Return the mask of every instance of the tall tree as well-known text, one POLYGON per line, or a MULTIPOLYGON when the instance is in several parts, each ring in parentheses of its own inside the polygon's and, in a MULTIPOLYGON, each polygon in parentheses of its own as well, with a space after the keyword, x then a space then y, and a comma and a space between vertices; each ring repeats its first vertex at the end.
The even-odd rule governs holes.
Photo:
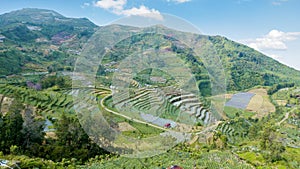
POLYGON ((24 112, 24 120, 22 132, 24 137, 23 142, 23 144, 24 148, 28 149, 31 146, 36 143, 39 144, 41 144, 44 138, 45 132, 44 134, 44 130, 45 120, 40 119, 36 119, 33 113, 33 111, 31 107, 27 107, 24 112))
POLYGON ((2 112, 0 112, 0 151, 3 150, 4 146, 3 143, 4 145, 5 133, 5 124, 4 126, 5 122, 4 124, 4 118, 2 114, 2 112))
POLYGON ((54 153, 63 152, 63 157, 66 158, 76 158, 84 161, 96 155, 107 153, 107 152, 100 148, 99 146, 92 142, 88 135, 85 132, 81 126, 77 118, 69 117, 68 117, 63 113, 60 119, 55 124, 56 134, 58 139, 57 142, 58 144, 54 153))
POLYGON ((7 153, 9 152, 9 148, 14 145, 19 146, 21 146, 23 141, 23 134, 21 131, 23 127, 23 120, 21 112, 23 110, 23 106, 21 102, 16 98, 15 98, 12 103, 10 107, 9 112, 5 115, 3 119, 2 126, 3 134, 1 130, 1 141, 0 139, 2 151, 5 153, 7 153))
POLYGON ((68 117, 63 113, 60 120, 56 123, 56 133, 58 138, 59 144, 66 146, 68 146, 74 148, 79 148, 89 143, 89 138, 82 128, 77 118, 74 118, 68 117))

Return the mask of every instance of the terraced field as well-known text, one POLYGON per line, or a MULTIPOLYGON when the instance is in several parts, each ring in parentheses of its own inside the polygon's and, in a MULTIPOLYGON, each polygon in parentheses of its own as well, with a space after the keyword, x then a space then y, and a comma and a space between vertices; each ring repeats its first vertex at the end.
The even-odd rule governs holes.
POLYGON ((283 139, 282 138, 282 142, 287 145, 294 148, 300 148, 300 135, 299 131, 300 125, 300 117, 297 108, 295 108, 291 110, 286 114, 286 116, 277 124, 281 126, 280 129, 279 129, 283 139))
POLYGON ((218 131, 219 131, 223 134, 227 136, 229 142, 234 143, 238 141, 242 138, 246 137, 248 133, 248 129, 252 126, 251 122, 245 119, 241 119, 237 122, 233 120, 226 121, 224 122, 219 124, 215 130, 218 131))
POLYGON ((164 91, 157 89, 152 89, 142 88, 132 93, 130 99, 121 99, 110 107, 112 110, 107 109, 106 105, 102 106, 102 102, 111 95, 110 89, 97 88, 99 89, 89 88, 67 89, 56 91, 37 91, 22 87, 8 86, 0 88, 0 93, 6 96, 13 97, 17 95, 23 103, 34 106, 38 110, 39 114, 46 118, 49 117, 59 118, 61 113, 64 112, 71 116, 77 116, 82 126, 89 136, 93 136, 94 141, 103 147, 112 147, 112 152, 120 153, 127 152, 134 152, 135 155, 142 155, 143 151, 146 151, 146 156, 150 156, 159 153, 164 152, 173 146, 183 141, 189 141, 191 137, 184 133, 169 131, 162 126, 167 122, 172 123, 171 127, 177 128, 178 121, 175 122, 177 116, 181 119, 184 117, 202 120, 204 124, 209 124, 211 119, 209 111, 203 107, 195 95, 187 93, 180 93, 174 89, 172 92, 169 90, 164 91), (110 112, 115 110, 117 106, 121 106, 126 107, 126 104, 131 104, 137 110, 143 110, 145 119, 140 120, 132 117, 128 118, 122 111, 122 116, 110 112), (166 107, 156 107, 167 112, 166 117, 176 117, 174 121, 166 118, 151 116, 155 119, 149 121, 150 114, 145 113, 155 107, 158 103, 162 104, 166 107), (119 129, 126 124, 126 129, 119 129), (137 142, 133 140, 136 139, 144 139, 137 142), (99 107, 103 112, 99 114, 99 107), (175 111, 179 113, 173 116, 175 111), (153 124, 159 126, 154 128, 153 124))
POLYGON ((114 104, 112 106, 119 110, 123 110, 127 116, 134 117, 139 117, 135 114, 140 114, 142 113, 150 115, 157 117, 168 119, 176 122, 188 124, 194 124, 200 122, 205 125, 211 124, 217 120, 208 109, 204 107, 204 106, 196 95, 189 93, 178 90, 180 89, 173 88, 167 87, 169 88, 149 88, 129 89, 129 91, 124 91, 122 92, 114 93, 113 98, 114 104))
MULTIPOLYGON (((0 93, 5 96, 8 97, 14 97, 14 95, 17 95, 23 103, 31 105, 37 108, 41 114, 42 113, 45 116, 49 115, 54 116, 58 115, 57 112, 66 112, 70 114, 75 114, 75 109, 77 108, 73 106, 77 104, 75 103, 73 99, 72 95, 78 93, 79 91, 75 89, 74 90, 70 89, 66 89, 58 92, 52 91, 37 91, 30 89, 25 88, 23 87, 19 87, 7 85, 4 86, 0 88, 0 93)), ((101 89, 95 89, 88 88, 84 89, 80 89, 92 94, 97 98, 97 97, 101 97, 101 95, 109 93, 109 90, 100 88, 101 89)))

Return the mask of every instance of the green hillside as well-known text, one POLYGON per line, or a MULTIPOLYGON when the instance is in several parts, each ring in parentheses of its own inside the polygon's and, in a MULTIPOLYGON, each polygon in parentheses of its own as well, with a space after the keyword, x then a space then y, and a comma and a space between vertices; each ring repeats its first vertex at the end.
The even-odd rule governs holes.
POLYGON ((79 55, 83 45, 92 34, 94 33, 97 26, 85 18, 67 18, 51 10, 33 9, 24 9, 0 15, 0 35, 5 38, 1 44, 0 42, 0 62, 1 64, 0 75, 8 75, 25 73, 30 72, 37 72, 54 71, 67 69, 70 70, 74 64, 75 58, 79 55))
POLYGON ((300 72, 281 63, 251 48, 220 36, 208 36, 176 31, 160 25, 144 28, 116 25, 99 27, 85 18, 68 18, 54 11, 41 9, 24 9, 0 15, 0 169, 2 164, 24 168, 165 168, 176 165, 186 168, 272 168, 300 168, 300 138, 299 134, 300 120, 300 72), (105 48, 105 54, 101 63, 96 62, 96 67, 84 64, 83 70, 94 70, 97 76, 95 84, 85 83, 85 77, 79 73, 72 74, 77 59, 85 56, 88 61, 98 50, 82 55, 93 44, 86 45, 99 30, 106 35, 120 35, 125 32, 133 34, 128 38, 122 39, 110 48, 105 48), (241 93, 253 94, 244 109, 236 107, 224 107, 223 101, 218 100, 219 93, 213 93, 213 83, 219 78, 210 76, 211 71, 221 76, 220 72, 213 70, 223 68, 214 62, 207 62, 206 58, 217 56, 223 65, 228 93, 226 102, 241 93), (178 39, 174 35, 190 38, 202 50, 198 53, 188 45, 178 39), (168 131, 177 131, 188 139, 179 141, 168 135, 168 131), (195 81, 190 80, 181 89, 179 83, 187 74, 194 77, 195 81), (221 111, 216 113, 212 109, 215 100, 221 102, 221 111), (138 63, 142 70, 133 73, 127 67, 138 63), (133 153, 132 159, 117 153, 133 153), (179 61, 181 66, 189 68, 190 72, 177 67, 179 61), (166 34, 153 33, 153 30, 172 33, 166 34), (143 67, 147 61, 154 67, 143 67), (162 68, 165 64, 170 65, 167 70, 162 68), (120 86, 113 86, 114 79, 120 86), (200 89, 200 96, 194 88, 200 89), (122 87, 129 89, 122 91, 122 87))
MULTIPOLYGON (((82 50, 85 43, 99 27, 85 18, 68 18, 61 15, 54 11, 48 10, 28 8, 4 14, 0 16, 0 35, 5 37, 4 42, 0 44, 1 75, 9 75, 30 72, 56 71, 63 70, 72 70, 76 59, 82 50)), ((212 43, 215 51, 221 59, 226 72, 227 86, 228 90, 244 90, 258 85, 269 86, 283 82, 289 82, 300 83, 300 72, 282 64, 269 57, 246 46, 227 39, 228 38, 217 36, 207 36, 201 35, 200 38, 208 38, 212 43)), ((178 42, 174 39, 156 35, 156 38, 148 39, 149 43, 159 40, 169 43, 171 50, 180 57, 188 62, 193 73, 197 79, 201 81, 202 88, 206 88, 210 86, 208 77, 200 60, 197 61, 188 48, 182 49, 178 47, 178 42)), ((119 61, 124 58, 135 50, 134 48, 130 49, 125 52, 122 48, 125 44, 121 44, 117 46, 120 50, 113 53, 107 61, 119 61)), ((121 28, 129 31, 138 29, 137 28, 125 26, 121 28)), ((136 37, 131 43, 138 43, 139 38, 146 38, 144 37, 136 37)), ((106 29, 110 34, 112 29, 106 29)), ((164 46, 157 46, 161 48, 164 46)))
POLYGON ((218 54, 222 60, 224 66, 227 74, 228 79, 227 83, 230 90, 243 90, 258 85, 267 86, 271 86, 283 82, 294 82, 298 84, 300 83, 300 72, 281 63, 253 49, 246 46, 227 39, 224 37, 216 36, 210 38, 213 43, 218 54))
POLYGON ((92 33, 97 26, 85 18, 68 18, 61 15, 54 11, 48 10, 39 9, 25 8, 26 9, 19 10, 4 14, 0 16, 0 20, 1 28, 0 26, 1 34, 5 36, 9 39, 21 42, 28 42, 34 40, 37 38, 45 37, 51 39, 55 35, 59 33, 64 32, 65 34, 74 35, 79 33, 83 34, 87 34, 92 33))

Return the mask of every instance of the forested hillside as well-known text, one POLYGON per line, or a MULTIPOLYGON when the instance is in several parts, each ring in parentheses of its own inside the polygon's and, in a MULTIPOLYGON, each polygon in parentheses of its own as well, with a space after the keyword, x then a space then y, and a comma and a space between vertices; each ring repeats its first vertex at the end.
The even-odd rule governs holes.
MULTIPOLYGON (((92 34, 97 31, 98 26, 84 18, 75 19, 71 18, 67 18, 53 11, 37 9, 25 9, 8 13, 0 16, 0 35, 5 37, 4 41, 0 44, 0 58, 1 62, 0 75, 9 75, 30 72, 60 71, 65 70, 69 71, 73 70, 74 63, 76 59, 80 54, 84 45, 92 34)), ((270 86, 277 83, 290 82, 300 83, 300 75, 299 71, 290 68, 269 57, 262 54, 246 46, 230 40, 224 37, 216 36, 208 36, 210 40, 222 61, 226 74, 228 90, 241 90, 253 87, 257 85, 270 86)), ((180 55, 181 51, 173 47, 172 50, 180 55)), ((137 29, 132 27, 124 27, 125 30, 137 29)), ((195 72, 196 78, 202 75, 195 72)), ((200 64, 198 69, 203 69, 200 64)), ((191 60, 193 58, 186 58, 182 58, 191 60)), ((172 43, 172 38, 168 41, 172 43)), ((132 51, 127 51, 129 55, 132 51)))
POLYGON ((68 18, 52 10, 36 9, 24 9, 0 15, 0 168, 56 168, 60 169, 71 168, 129 168, 165 168, 179 166, 186 168, 244 168, 287 168, 298 169, 300 165, 300 138, 299 134, 300 120, 300 72, 281 63, 249 47, 220 36, 202 35, 178 31, 159 25, 143 28, 120 25, 98 26, 85 18, 68 18), (116 37, 117 43, 110 47, 104 38, 94 44, 106 44, 102 46, 93 45, 94 35, 99 35, 99 29, 102 35, 116 37), (198 46, 192 47, 176 38, 181 36, 186 38, 198 46), (101 63, 92 60, 105 50, 101 63), (92 70, 92 80, 79 71, 88 71, 92 70), (120 40, 121 33, 132 36, 120 40), (220 93, 213 93, 214 88, 223 89, 220 93), (222 77, 222 84, 217 84, 218 77, 222 77), (171 32, 166 34, 156 33, 152 30, 160 32, 171 32), (97 50, 103 46, 102 52, 97 50), (199 47, 201 52, 195 52, 199 47))

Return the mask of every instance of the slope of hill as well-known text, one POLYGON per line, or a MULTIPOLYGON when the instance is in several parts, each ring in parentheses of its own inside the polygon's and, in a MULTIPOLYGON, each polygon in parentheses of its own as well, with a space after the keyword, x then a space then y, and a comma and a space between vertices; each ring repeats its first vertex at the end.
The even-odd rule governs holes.
MULTIPOLYGON (((300 72, 286 66, 248 47, 219 36, 210 36, 187 33, 174 30, 158 25, 153 27, 141 28, 118 25, 99 27, 86 19, 77 19, 67 18, 53 11, 38 9, 25 9, 0 15, 0 83, 9 83, 0 85, 0 164, 10 164, 18 161, 21 168, 150 168, 162 168, 174 165, 179 165, 185 168, 236 168, 299 168, 300 164, 299 134, 300 116, 300 90, 298 86, 283 85, 279 83, 291 83, 300 84, 300 72), (226 77, 228 90, 244 90, 257 86, 269 86, 276 84, 272 87, 263 87, 263 97, 255 101, 276 105, 276 111, 272 113, 263 106, 258 107, 262 112, 263 118, 257 118, 250 112, 228 109, 229 113, 222 115, 222 118, 216 118, 209 104, 218 96, 211 96, 211 84, 215 79, 211 78, 202 58, 188 46, 172 35, 178 35, 192 39, 197 43, 203 39, 214 52, 210 53, 208 48, 203 48, 204 57, 217 56, 221 59, 226 77), (106 53, 100 66, 95 62, 96 67, 88 65, 83 70, 99 67, 97 81, 103 82, 94 86, 79 73, 72 76, 81 80, 83 87, 71 88, 71 78, 65 76, 71 75, 76 61, 84 50, 83 46, 99 28, 106 35, 116 34, 119 41, 120 30, 126 33, 146 30, 150 33, 132 34, 129 38, 120 41, 110 49, 105 48, 106 53), (112 152, 138 152, 150 149, 151 153, 161 151, 154 146, 171 145, 169 139, 161 141, 151 136, 157 135, 159 138, 170 137, 165 131, 175 130, 187 132, 192 140, 175 146, 165 153, 152 157, 141 159, 130 159, 116 155, 112 152), (120 64, 130 56, 134 56, 130 63, 137 62, 141 60, 158 65, 158 69, 146 67, 134 74, 120 64), (176 87, 179 78, 172 76, 177 73, 185 77, 187 72, 193 75, 202 95, 198 96, 193 87, 198 87, 192 82, 185 89, 191 87, 187 92, 176 87), (163 57, 155 51, 164 51, 166 56, 173 55, 173 59, 167 58, 165 63, 176 65, 176 60, 190 68, 191 72, 175 69, 164 71, 159 66, 165 64, 153 56, 163 57), (91 105, 91 101, 103 111, 102 115, 108 126, 126 137, 117 137, 100 121, 95 124, 92 120, 100 117, 82 118, 82 115, 97 114, 91 105), (111 83, 114 77, 119 77, 120 82, 130 90, 112 95, 108 87, 116 89, 111 83), (108 152, 96 145, 95 141, 101 140, 107 146, 121 144, 114 151, 108 152), (101 131, 94 140, 85 133, 94 130, 93 125, 101 131), (50 128, 55 130, 49 132, 42 129, 47 120, 51 122, 50 128), (152 33, 151 29, 172 32, 171 34, 152 33), (204 125, 217 120, 215 124, 208 127, 204 125), (143 139, 150 141, 144 147, 143 139), (102 133, 113 137, 107 139, 102 133), (190 117, 194 117, 195 121, 188 121, 190 117), (129 73, 133 78, 126 78, 129 73), (131 139, 138 139, 137 144, 131 139), (139 51, 146 52, 140 56, 139 51), (145 60, 145 55, 150 56, 145 60), (76 100, 73 96, 79 96, 76 100), (139 59, 135 58, 139 54, 139 59), (87 130, 82 130, 86 126, 87 130)), ((87 54, 86 58, 94 56, 92 52, 87 54)), ((213 62, 211 68, 218 67, 213 62)), ((107 39, 102 38, 101 44, 107 39)), ((255 93, 262 92, 259 88, 255 93)), ((254 103, 255 109, 259 105, 254 103)))
POLYGON ((51 71, 62 70, 66 68, 71 69, 77 55, 79 54, 84 43, 94 33, 98 26, 97 26, 85 18, 67 18, 53 11, 49 10, 27 8, 0 15, 0 33, 3 42, 0 43, 0 62, 1 64, 0 75, 9 75, 30 72, 51 71))
POLYGON ((237 43, 224 37, 216 36, 210 38, 216 49, 218 54, 221 58, 227 74, 227 82, 229 90, 242 90, 250 88, 257 85, 270 86, 275 84, 289 82, 293 82, 300 85, 300 72, 281 63, 253 49, 241 44, 237 43))
MULTIPOLYGON (((85 18, 74 19, 65 17, 54 11, 41 9, 32 9, 28 8, 0 15, 0 35, 5 37, 4 42, 0 43, 0 61, 1 64, 0 75, 8 75, 28 72, 45 71, 72 70, 76 59, 80 53, 84 44, 96 31, 98 27, 87 19, 85 18)), ((218 55, 221 59, 226 72, 227 86, 228 90, 244 90, 259 85, 266 86, 270 86, 277 83, 292 82, 300 85, 300 72, 282 64, 246 46, 227 39, 227 38, 219 36, 206 36, 202 35, 198 37, 209 38, 218 55)), ((154 40, 168 41, 171 45, 173 52, 190 61, 195 70, 194 74, 196 78, 202 78, 204 86, 209 86, 209 79, 199 72, 203 71, 203 65, 200 63, 193 63, 194 58, 190 58, 189 51, 182 52, 178 47, 177 40, 167 39, 161 35, 154 40)), ((123 26, 127 31, 139 29, 133 27, 123 26)), ((119 48, 123 52, 122 55, 125 56, 133 51, 125 51, 119 48)), ((162 27, 158 26, 159 29, 169 29, 162 27)), ((105 29, 111 32, 113 29, 105 29)), ((120 51, 115 53, 120 55, 120 51)), ((115 59, 123 59, 121 58, 112 58, 115 59)))
POLYGON ((92 33, 97 26, 85 18, 68 18, 61 15, 54 11, 48 10, 38 9, 26 8, 21 10, 15 11, 1 15, 0 18, 0 26, 1 34, 5 36, 7 39, 24 42, 28 42, 33 41, 37 38, 43 38, 41 37, 47 38, 55 42, 55 35, 62 34, 66 36, 71 36, 80 33, 84 34, 92 33))
MULTIPOLYGON (((208 50, 212 49, 221 60, 224 68, 227 82, 227 90, 233 91, 249 89, 255 86, 270 86, 281 83, 293 83, 300 84, 300 72, 281 63, 251 48, 220 36, 194 35, 177 31, 159 25, 145 29, 143 30, 152 29, 161 32, 170 32, 179 36, 184 36, 193 38, 201 44, 202 40, 211 42, 210 47, 201 49, 202 50, 208 50)), ((167 50, 174 53, 188 64, 197 81, 201 81, 202 88, 209 88, 210 82, 209 76, 202 58, 207 54, 207 57, 211 57, 209 54, 210 51, 203 51, 201 58, 184 44, 185 43, 177 39, 169 36, 155 35, 150 35, 144 32, 144 35, 134 36, 131 38, 118 43, 110 54, 104 58, 105 63, 109 63, 110 61, 117 62, 122 60, 126 57, 137 51, 139 47, 145 49, 150 47, 157 49, 167 50), (160 45, 153 44, 158 41, 160 45)), ((130 32, 141 31, 139 28, 121 25, 110 25, 100 31, 106 31, 108 35, 113 29, 115 33, 119 30, 126 30, 130 32)))

